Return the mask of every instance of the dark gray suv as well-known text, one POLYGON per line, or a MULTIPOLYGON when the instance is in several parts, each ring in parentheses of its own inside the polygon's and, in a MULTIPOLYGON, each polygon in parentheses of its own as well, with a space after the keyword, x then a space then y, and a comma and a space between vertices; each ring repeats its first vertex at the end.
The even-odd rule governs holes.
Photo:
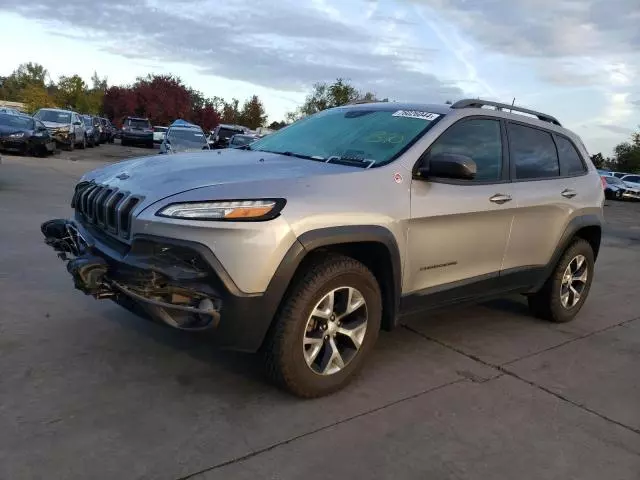
POLYGON ((555 323, 574 319, 588 296, 600 247, 604 196, 602 183, 580 139, 548 114, 481 100, 462 100, 450 106, 384 103, 345 106, 318 113, 242 148, 145 157, 109 165, 84 175, 73 193, 74 218, 53 220, 41 226, 47 242, 63 257, 78 289, 97 298, 111 299, 126 308, 180 330, 208 331, 220 346, 263 354, 268 375, 278 384, 303 398, 324 395, 343 387, 362 366, 382 329, 394 329, 403 314, 512 293, 526 294, 533 313, 555 323))

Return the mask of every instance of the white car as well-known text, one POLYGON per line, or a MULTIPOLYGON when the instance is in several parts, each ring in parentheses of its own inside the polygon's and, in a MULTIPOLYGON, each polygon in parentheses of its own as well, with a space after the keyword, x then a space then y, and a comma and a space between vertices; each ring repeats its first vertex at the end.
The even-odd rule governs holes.
POLYGON ((621 179, 627 186, 640 189, 640 174, 630 174, 622 177, 621 179))
POLYGON ((162 143, 165 137, 168 127, 162 126, 154 126, 153 129, 153 142, 156 143, 162 143))

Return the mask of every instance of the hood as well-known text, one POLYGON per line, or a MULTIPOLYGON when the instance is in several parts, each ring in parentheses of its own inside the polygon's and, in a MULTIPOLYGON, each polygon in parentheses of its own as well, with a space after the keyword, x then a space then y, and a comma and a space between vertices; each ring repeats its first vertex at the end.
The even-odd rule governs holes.
POLYGON ((22 132, 30 132, 31 130, 27 128, 19 128, 11 126, 4 125, 0 125, 0 135, 9 135, 13 133, 22 132))
POLYGON ((82 180, 108 185, 145 197, 144 206, 169 196, 197 188, 226 184, 299 178, 311 176, 345 173, 361 170, 360 168, 321 162, 256 151, 228 149, 226 150, 203 151, 165 155, 155 155, 117 163, 86 174, 82 180))
POLYGON ((65 127, 69 125, 69 123, 63 123, 47 121, 43 121, 42 123, 46 126, 44 127, 53 128, 65 127))

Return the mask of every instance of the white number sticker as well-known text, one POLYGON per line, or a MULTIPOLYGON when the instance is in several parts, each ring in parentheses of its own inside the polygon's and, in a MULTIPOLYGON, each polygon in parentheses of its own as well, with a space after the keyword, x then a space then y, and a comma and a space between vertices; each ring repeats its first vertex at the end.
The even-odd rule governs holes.
POLYGON ((428 121, 432 121, 438 118, 441 115, 437 114, 428 112, 411 110, 398 110, 391 116, 398 117, 413 118, 420 119, 428 121))

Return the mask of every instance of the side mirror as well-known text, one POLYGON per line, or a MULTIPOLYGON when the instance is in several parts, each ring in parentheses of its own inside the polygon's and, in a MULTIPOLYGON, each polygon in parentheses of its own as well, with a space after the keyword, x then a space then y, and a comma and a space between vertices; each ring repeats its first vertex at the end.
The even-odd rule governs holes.
POLYGON ((474 179, 477 172, 477 164, 469 157, 464 155, 445 153, 438 153, 440 154, 430 155, 425 161, 425 165, 420 166, 417 171, 419 178, 424 178, 433 177, 455 179, 466 180, 470 180, 474 179))

